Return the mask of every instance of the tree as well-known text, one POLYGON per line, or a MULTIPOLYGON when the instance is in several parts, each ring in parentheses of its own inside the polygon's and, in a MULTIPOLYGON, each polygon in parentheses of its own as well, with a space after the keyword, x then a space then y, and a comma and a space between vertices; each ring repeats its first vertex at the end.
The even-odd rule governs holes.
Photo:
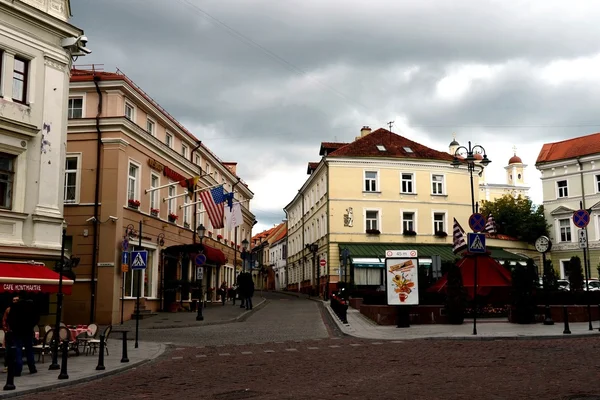
POLYGON ((528 197, 518 196, 516 198, 510 195, 505 195, 493 201, 482 201, 479 212, 486 217, 490 214, 492 214, 496 222, 498 233, 516 238, 529 243, 534 243, 539 236, 547 235, 550 227, 545 221, 543 206, 535 206, 528 197))
POLYGON ((568 275, 570 290, 573 291, 578 291, 582 290, 583 286, 583 272, 581 260, 578 256, 573 256, 570 260, 568 266, 568 275))
POLYGON ((546 263, 544 270, 543 281, 543 289, 550 291, 554 291, 558 290, 559 285, 558 284, 558 276, 556 272, 553 267, 552 261, 547 258, 546 263))

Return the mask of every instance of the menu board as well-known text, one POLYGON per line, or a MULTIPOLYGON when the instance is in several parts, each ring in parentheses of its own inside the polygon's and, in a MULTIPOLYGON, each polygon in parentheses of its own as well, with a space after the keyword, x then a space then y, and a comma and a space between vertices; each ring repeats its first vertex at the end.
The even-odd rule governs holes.
POLYGON ((386 251, 386 281, 387 301, 388 305, 419 305, 418 282, 418 263, 417 252, 413 250, 403 251, 386 251))

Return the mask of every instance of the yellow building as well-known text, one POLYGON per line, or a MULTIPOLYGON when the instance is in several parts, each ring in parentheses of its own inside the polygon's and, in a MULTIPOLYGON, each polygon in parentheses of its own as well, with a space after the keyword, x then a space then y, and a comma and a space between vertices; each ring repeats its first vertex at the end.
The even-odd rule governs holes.
MULTIPOLYGON (((314 293, 318 284, 321 295, 327 286, 332 291, 340 279, 359 285, 379 287, 383 284, 383 257, 386 249, 415 249, 419 251, 420 264, 430 266, 438 257, 449 262, 455 257, 452 251, 452 234, 454 218, 467 229, 467 220, 472 211, 469 175, 466 167, 455 168, 451 165, 454 156, 427 147, 384 129, 372 130, 363 126, 360 136, 350 143, 321 143, 321 162, 309 164, 308 171, 310 175, 295 197, 284 209, 288 219, 288 289, 314 293), (340 268, 342 249, 349 249, 348 268, 340 268)), ((523 260, 521 256, 505 251, 501 247, 520 249, 528 247, 519 242, 490 239, 487 245, 496 259, 510 261, 523 260)), ((479 177, 475 175, 475 184, 479 186, 479 177)), ((478 190, 474 198, 478 202, 478 190)))

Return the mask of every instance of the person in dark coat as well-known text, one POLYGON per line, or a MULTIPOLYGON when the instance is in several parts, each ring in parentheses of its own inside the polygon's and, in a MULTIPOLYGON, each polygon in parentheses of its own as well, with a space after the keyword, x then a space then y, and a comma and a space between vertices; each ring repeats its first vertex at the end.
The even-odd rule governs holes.
MULTIPOLYGON (((236 279, 237 287, 236 291, 240 299, 240 308, 244 308, 245 306, 245 299, 242 291, 243 289, 243 278, 244 280, 243 274, 245 273, 241 272, 243 273, 239 273, 236 279)), ((235 301, 234 304, 235 306, 235 301)))
POLYGON ((252 297, 254 293, 254 284, 251 273, 247 272, 242 274, 243 275, 242 282, 242 291, 243 297, 245 301, 245 306, 246 310, 251 310, 253 307, 252 301, 252 297))
POLYGON ((26 300, 22 299, 11 306, 8 316, 8 325, 12 334, 16 350, 16 357, 15 376, 20 376, 23 368, 23 347, 25 350, 25 354, 30 373, 36 373, 35 359, 33 350, 34 334, 34 327, 39 323, 39 314, 32 300, 26 300))

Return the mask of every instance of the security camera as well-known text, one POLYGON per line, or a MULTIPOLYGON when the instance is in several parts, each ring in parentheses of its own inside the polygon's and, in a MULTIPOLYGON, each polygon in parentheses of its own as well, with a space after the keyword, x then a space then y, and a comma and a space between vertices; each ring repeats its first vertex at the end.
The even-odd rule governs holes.
POLYGON ((95 222, 96 220, 97 219, 93 216, 89 218, 85 221, 88 222, 95 222))
POLYGON ((83 35, 78 38, 80 40, 78 40, 82 47, 86 47, 88 40, 87 36, 83 35))
POLYGON ((116 222, 119 218, 114 216, 109 216, 109 218, 112 222, 116 222))

